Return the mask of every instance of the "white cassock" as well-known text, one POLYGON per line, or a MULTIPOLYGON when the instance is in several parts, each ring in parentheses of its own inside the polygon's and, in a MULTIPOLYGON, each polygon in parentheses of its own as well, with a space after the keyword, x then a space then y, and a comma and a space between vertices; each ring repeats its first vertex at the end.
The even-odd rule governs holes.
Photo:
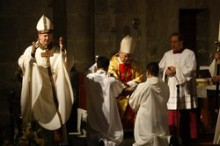
MULTIPOLYGON (((35 58, 31 57, 32 45, 25 50, 23 55, 19 58, 18 63, 22 70, 23 76, 21 96, 21 109, 22 117, 24 122, 29 122, 35 119, 40 125, 46 129, 50 130, 54 130, 60 128, 61 124, 58 116, 53 97, 53 94, 51 84, 48 73, 46 59, 45 57, 41 57, 41 53, 46 51, 39 47, 36 49, 35 58)), ((50 62, 53 79, 55 84, 55 88, 59 106, 58 109, 61 115, 62 120, 63 124, 67 121, 71 113, 71 110, 74 99, 73 95, 72 88, 69 77, 68 70, 70 69, 71 65, 68 64, 66 52, 61 52, 59 48, 55 47, 51 49, 55 54, 50 58, 50 62)))
POLYGON ((217 62, 215 58, 210 65, 209 67, 209 71, 212 77, 216 76, 217 72, 217 62))
POLYGON ((182 53, 178 53, 174 54, 172 49, 169 51, 165 53, 162 59, 159 64, 160 69, 163 71, 163 81, 167 81, 168 78, 168 84, 170 91, 170 97, 168 101, 168 109, 170 110, 183 109, 192 109, 197 107, 196 85, 196 59, 193 51, 192 51, 188 49, 184 49, 182 53), (175 66, 176 68, 176 75, 172 77, 167 77, 165 74, 166 69, 171 66, 175 66), (179 87, 179 99, 176 97, 178 97, 177 92, 177 85, 181 85, 179 87))
POLYGON ((147 81, 138 85, 137 88, 131 96, 129 102, 130 105, 134 112, 137 112, 134 131, 135 143, 132 145, 137 146, 168 146, 169 127, 168 126, 168 114, 167 103, 169 96, 169 87, 160 79, 156 77, 150 77, 152 78, 147 78, 147 81))
MULTIPOLYGON (((217 119, 215 131, 213 144, 220 144, 220 111, 218 114, 218 118, 217 119)), ((210 63, 209 70, 212 77, 216 76, 217 72, 217 62, 215 58, 211 64, 210 63)))
MULTIPOLYGON (((116 97, 122 92, 123 88, 122 83, 113 77, 108 76, 106 72, 102 70, 98 70, 97 72, 88 74, 86 78, 87 99, 88 121, 89 128, 88 129, 89 139, 100 140, 98 139, 103 139, 105 142, 105 146, 113 146, 118 145, 122 142, 123 138, 123 131, 121 122, 120 118, 116 101, 116 97)), ((87 145, 93 145, 92 141, 87 145)))
POLYGON ((217 119, 215 131, 213 144, 220 144, 220 111, 218 114, 218 118, 217 119))

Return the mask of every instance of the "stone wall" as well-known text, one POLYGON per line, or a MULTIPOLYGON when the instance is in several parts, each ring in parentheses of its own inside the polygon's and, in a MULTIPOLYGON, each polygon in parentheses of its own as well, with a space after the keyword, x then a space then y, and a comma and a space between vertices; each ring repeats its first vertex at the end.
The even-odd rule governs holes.
POLYGON ((17 61, 19 57, 23 52, 26 47, 30 45, 32 41, 36 41, 37 35, 35 27, 38 20, 42 14, 47 15, 55 23, 55 42, 60 35, 65 37, 69 56, 74 56, 75 60, 75 66, 76 70, 82 73, 86 72, 87 68, 93 64, 95 59, 95 55, 104 55, 109 57, 118 52, 121 39, 127 34, 134 36, 137 42, 137 46, 133 57, 140 62, 143 68, 149 61, 160 61, 165 51, 170 50, 169 38, 170 34, 179 30, 179 13, 180 9, 193 9, 197 11, 196 18, 197 31, 196 38, 196 49, 197 59, 199 65, 209 65, 212 55, 216 48, 213 42, 217 40, 218 36, 219 22, 220 17, 219 0, 196 0, 192 1, 188 0, 169 0, 165 1, 159 0, 73 0, 21 0, 17 1, 9 0, 0 0, 0 46, 1 50, 0 57, 0 111, 8 111, 8 99, 12 96, 19 96, 21 87, 15 76, 17 68, 17 61), (133 20, 139 20, 140 24, 136 28, 133 24, 133 20), (13 93, 9 91, 15 91, 15 95, 10 93, 13 93))
POLYGON ((67 14, 67 43, 68 51, 69 55, 74 56, 75 64, 77 70, 81 72, 85 72, 88 68, 94 61, 94 31, 94 0, 67 0, 66 2, 67 10, 66 8, 67 14))
MULTIPOLYGON (((75 60, 75 65, 78 71, 85 72, 88 67, 93 64, 95 55, 104 55, 110 57, 119 50, 120 41, 125 35, 129 33, 135 37, 137 41, 137 46, 134 55, 137 60, 141 62, 143 68, 148 61, 159 61, 165 51, 169 50, 169 37, 172 32, 179 31, 179 9, 194 9, 199 10, 203 9, 207 12, 199 13, 197 19, 198 23, 197 40, 197 53, 207 59, 210 53, 215 51, 216 48, 213 42, 217 40, 219 20, 220 15, 218 7, 219 1, 215 0, 211 2, 204 0, 191 1, 183 0, 178 1, 174 0, 165 1, 155 0, 140 0, 136 1, 132 0, 109 0, 105 1, 99 0, 72 0, 60 1, 56 0, 38 1, 27 1, 23 0, 18 2, 2 0, 0 11, 0 45, 2 49, 0 56, 0 77, 0 90, 1 88, 14 86, 14 73, 16 69, 18 57, 30 43, 38 38, 35 30, 36 24, 41 15, 44 14, 54 20, 55 28, 55 39, 57 40, 59 36, 64 36, 67 40, 67 45, 70 56, 74 56, 75 60), (140 22, 139 28, 135 28, 132 22, 136 17, 140 22)), ((202 64, 209 64, 201 61, 205 59, 197 59, 202 64)))

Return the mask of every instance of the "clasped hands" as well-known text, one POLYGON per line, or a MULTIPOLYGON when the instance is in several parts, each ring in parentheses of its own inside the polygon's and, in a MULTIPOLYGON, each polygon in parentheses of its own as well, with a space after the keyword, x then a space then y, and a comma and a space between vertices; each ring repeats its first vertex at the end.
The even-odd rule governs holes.
POLYGON ((125 85, 125 87, 121 94, 120 95, 120 96, 124 96, 131 95, 135 89, 135 87, 132 87, 125 85))
POLYGON ((176 67, 174 66, 170 66, 166 69, 165 73, 167 76, 171 76, 169 77, 175 76, 176 72, 176 67))
POLYGON ((60 49, 63 53, 65 51, 64 42, 64 41, 63 37, 60 37, 59 40, 60 49))

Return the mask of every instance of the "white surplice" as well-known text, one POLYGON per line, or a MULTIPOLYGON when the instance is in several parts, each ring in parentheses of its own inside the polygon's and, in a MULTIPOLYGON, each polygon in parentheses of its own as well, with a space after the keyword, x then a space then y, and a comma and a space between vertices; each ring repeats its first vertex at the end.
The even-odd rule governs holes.
POLYGON ((196 85, 196 59, 194 53, 194 52, 188 49, 184 49, 182 53, 178 53, 174 54, 172 49, 169 51, 165 53, 162 59, 159 64, 161 71, 163 71, 163 80, 168 82, 168 84, 170 91, 170 97, 167 105, 169 110, 184 109, 192 109, 197 107, 196 85), (175 66, 176 68, 176 75, 171 77, 167 77, 165 74, 166 69, 171 66, 175 66), (177 89, 177 85, 179 85, 179 98, 178 100, 177 89))
MULTIPOLYGON (((116 97, 122 92, 123 88, 122 83, 113 77, 108 76, 106 72, 103 70, 98 70, 97 72, 88 74, 86 78, 87 96, 88 123, 89 127, 88 131, 89 137, 90 138, 102 139, 107 140, 106 145, 107 146, 119 145, 122 141, 123 137, 123 131, 120 118, 116 101, 116 97)), ((93 143, 89 143, 90 146, 93 143)))
POLYGON ((129 100, 129 103, 134 112, 137 112, 134 131, 135 141, 134 146, 168 146, 168 138, 169 134, 168 121, 168 114, 167 103, 169 96, 169 87, 160 79, 156 77, 150 77, 152 78, 147 78, 147 81, 138 85, 137 88, 131 96, 129 100))
POLYGON ((218 118, 217 119, 215 131, 213 144, 218 144, 219 146, 220 142, 220 111, 218 114, 218 118))
MULTIPOLYGON (((46 62, 46 57, 41 57, 41 53, 46 50, 39 47, 36 49, 35 58, 31 57, 32 45, 25 50, 24 54, 19 57, 18 64, 22 70, 23 76, 21 96, 21 109, 22 117, 24 122, 29 122, 35 120, 44 128, 49 130, 53 130, 57 129, 61 127, 61 125, 54 102, 52 88, 47 69, 48 66, 46 62)), ((61 115, 63 124, 67 121, 71 113, 72 105, 74 100, 71 83, 70 82, 68 71, 71 65, 68 63, 67 56, 66 52, 61 52, 59 48, 54 47, 50 50, 54 52, 53 56, 50 57, 50 62, 52 74, 55 85, 56 94, 58 102, 58 109, 61 115)))
POLYGON ((215 58, 210 65, 209 67, 209 71, 212 77, 216 76, 217 72, 217 62, 215 58))
MULTIPOLYGON (((220 111, 218 114, 218 118, 217 119, 215 131, 213 144, 220 144, 220 111)), ((217 72, 217 62, 215 58, 210 65, 209 68, 210 73, 212 77, 216 76, 217 72)))

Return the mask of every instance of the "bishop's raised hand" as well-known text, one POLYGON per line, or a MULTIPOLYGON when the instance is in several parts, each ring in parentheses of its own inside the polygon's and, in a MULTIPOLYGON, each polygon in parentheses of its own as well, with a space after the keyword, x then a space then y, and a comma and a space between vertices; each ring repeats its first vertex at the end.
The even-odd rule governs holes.
POLYGON ((65 49, 64 44, 64 38, 62 37, 59 38, 59 43, 60 49, 63 53, 65 49))
POLYGON ((36 42, 32 42, 32 48, 31 55, 34 59, 36 50, 38 47, 38 41, 36 42))

